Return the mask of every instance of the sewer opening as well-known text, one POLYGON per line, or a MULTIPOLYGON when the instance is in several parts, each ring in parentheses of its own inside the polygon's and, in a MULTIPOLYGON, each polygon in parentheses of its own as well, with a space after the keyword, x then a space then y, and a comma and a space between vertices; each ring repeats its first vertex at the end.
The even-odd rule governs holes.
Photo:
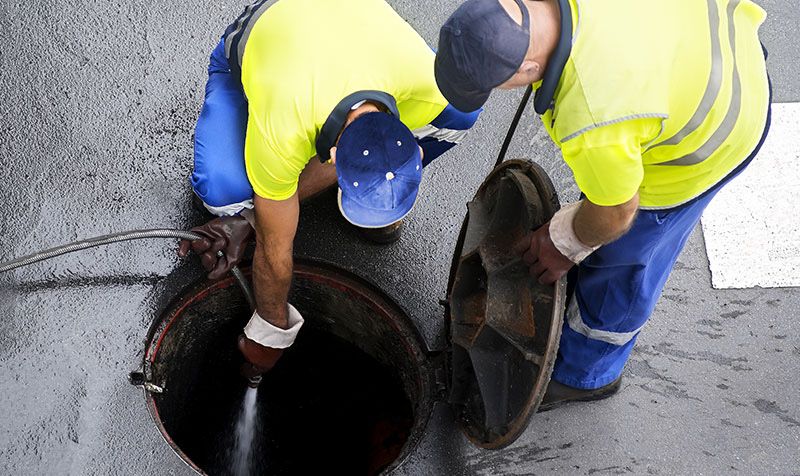
MULTIPOLYGON (((286 351, 276 367, 263 378, 257 394, 258 428, 253 448, 252 474, 319 474, 331 472, 372 475, 397 466, 416 443, 424 425, 423 408, 428 406, 423 356, 415 332, 403 314, 377 290, 354 277, 330 268, 297 264, 290 299, 307 320, 294 345, 286 351)), ((165 389, 161 394, 148 394, 149 405, 160 430, 176 452, 194 469, 209 474, 232 474, 231 457, 236 420, 247 385, 237 371, 242 360, 234 343, 251 314, 241 293, 232 278, 214 283, 206 282, 192 288, 157 323, 148 347, 146 361, 151 381, 165 389)))

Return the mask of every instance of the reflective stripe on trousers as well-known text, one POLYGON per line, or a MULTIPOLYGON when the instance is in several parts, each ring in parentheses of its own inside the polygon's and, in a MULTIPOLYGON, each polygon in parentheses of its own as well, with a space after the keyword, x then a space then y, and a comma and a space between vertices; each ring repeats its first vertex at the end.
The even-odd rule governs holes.
POLYGON ((470 128, 474 125, 483 108, 469 113, 462 112, 448 104, 444 110, 428 125, 413 131, 418 143, 423 150, 423 167, 463 140, 466 136, 470 128))
MULTIPOLYGON (((569 281, 574 290, 567 309, 558 355, 552 376, 554 380, 573 387, 588 389, 601 387, 615 380, 621 373, 640 331, 652 312, 676 260, 707 205, 722 187, 744 170, 757 154, 769 130, 770 112, 760 141, 753 151, 733 172, 707 192, 686 204, 669 210, 640 210, 630 230, 619 239, 600 248, 570 272, 569 281)), ((680 326, 679 320, 688 316, 667 316, 680 326)))
POLYGON ((573 298, 569 303, 566 310, 566 323, 572 330, 588 338, 619 346, 625 345, 637 336, 643 325, 631 331, 624 332, 593 329, 583 321, 577 304, 577 300, 573 298))
POLYGON ((569 304, 552 379, 573 387, 590 389, 603 386, 615 380, 621 373, 639 333, 652 312, 675 262, 704 209, 714 194, 709 194, 703 199, 676 210, 664 212, 652 211, 640 211, 629 231, 619 239, 598 249, 570 273, 570 280, 574 285, 574 292, 569 304))

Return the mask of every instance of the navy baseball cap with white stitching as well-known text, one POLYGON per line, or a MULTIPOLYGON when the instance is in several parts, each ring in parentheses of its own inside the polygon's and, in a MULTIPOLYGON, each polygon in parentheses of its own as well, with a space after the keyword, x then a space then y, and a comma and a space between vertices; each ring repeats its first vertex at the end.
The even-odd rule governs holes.
POLYGON ((522 26, 516 23, 497 0, 466 0, 449 18, 441 28, 434 69, 436 82, 443 95, 456 108, 465 112, 477 110, 488 100, 491 90, 512 77, 522 64, 529 46, 530 36, 530 23, 529 12, 521 0, 515 0, 522 13, 522 26))
POLYGON ((350 223, 363 228, 380 228, 399 221, 410 212, 416 201, 422 176, 422 159, 420 150, 411 131, 397 117, 381 112, 370 112, 362 115, 345 128, 338 142, 336 152, 336 166, 339 189, 338 201, 341 213, 350 223))

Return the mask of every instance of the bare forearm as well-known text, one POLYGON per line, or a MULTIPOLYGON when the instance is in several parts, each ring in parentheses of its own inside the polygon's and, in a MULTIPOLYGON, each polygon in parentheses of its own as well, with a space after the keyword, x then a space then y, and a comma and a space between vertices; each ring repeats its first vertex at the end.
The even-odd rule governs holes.
POLYGON ((316 155, 309 160, 299 178, 298 193, 298 197, 301 202, 322 192, 335 184, 337 179, 336 170, 334 165, 330 163, 321 163, 316 155))
POLYGON ((277 201, 262 198, 258 196, 254 197, 256 224, 256 248, 254 257, 253 280, 258 314, 261 318, 278 327, 284 328, 288 327, 287 298, 292 276, 293 258, 292 260, 293 244, 299 213, 299 203, 296 194, 287 200, 277 201))
POLYGON ((289 289, 291 283, 293 262, 291 247, 287 250, 279 250, 261 242, 257 242, 254 259, 253 281, 258 313, 261 317, 277 327, 286 328, 288 324, 286 303, 289 289))
POLYGON ((638 193, 629 201, 621 205, 608 207, 596 205, 587 200, 583 202, 574 219, 573 226, 575 234, 581 242, 590 247, 598 246, 612 242, 627 232, 634 220, 638 207, 638 193))

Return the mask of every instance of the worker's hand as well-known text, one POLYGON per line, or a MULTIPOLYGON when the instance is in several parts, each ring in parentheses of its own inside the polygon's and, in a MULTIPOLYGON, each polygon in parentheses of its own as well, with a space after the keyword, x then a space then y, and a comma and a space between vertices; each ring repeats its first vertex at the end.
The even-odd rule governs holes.
POLYGON ((238 347, 245 359, 245 363, 241 366, 241 373, 245 378, 250 379, 257 377, 273 368, 283 353, 283 349, 267 347, 259 344, 242 334, 238 340, 238 347))
POLYGON ((241 261, 247 244, 254 237, 254 231, 250 224, 245 218, 238 216, 216 218, 201 226, 192 228, 191 231, 204 237, 195 241, 181 240, 178 255, 184 258, 191 250, 200 255, 202 265, 209 272, 208 278, 214 280, 222 277, 241 261))
POLYGON ((272 369, 282 354, 284 349, 291 346, 294 342, 300 329, 305 321, 302 316, 292 305, 287 303, 286 319, 281 322, 271 322, 261 317, 258 312, 254 312, 250 320, 244 328, 244 334, 239 337, 239 349, 247 361, 242 367, 242 373, 246 378, 251 379, 272 369))
POLYGON ((530 275, 535 278, 542 284, 552 284, 566 274, 575 263, 565 256, 556 248, 550 235, 550 222, 547 222, 539 228, 528 235, 524 240, 527 244, 527 249, 523 255, 523 260, 530 268, 530 275))

